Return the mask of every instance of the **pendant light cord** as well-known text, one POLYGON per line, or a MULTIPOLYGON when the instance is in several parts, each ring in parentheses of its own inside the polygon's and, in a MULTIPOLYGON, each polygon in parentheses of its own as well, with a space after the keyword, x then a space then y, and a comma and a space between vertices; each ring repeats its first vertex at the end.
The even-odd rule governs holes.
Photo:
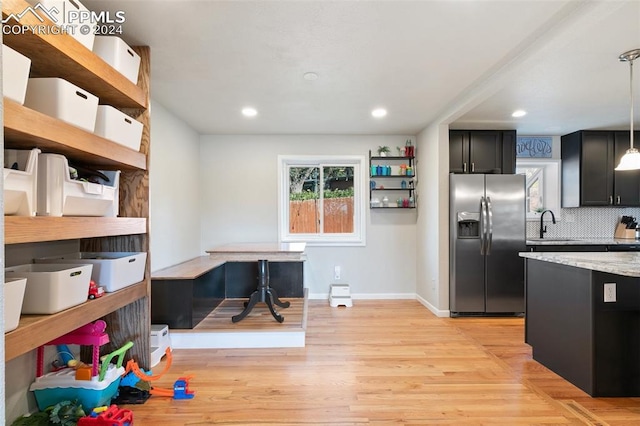
POLYGON ((634 60, 632 59, 629 61, 630 65, 630 106, 631 104, 630 111, 630 148, 633 149, 634 147, 634 112, 633 89, 633 64, 634 60))

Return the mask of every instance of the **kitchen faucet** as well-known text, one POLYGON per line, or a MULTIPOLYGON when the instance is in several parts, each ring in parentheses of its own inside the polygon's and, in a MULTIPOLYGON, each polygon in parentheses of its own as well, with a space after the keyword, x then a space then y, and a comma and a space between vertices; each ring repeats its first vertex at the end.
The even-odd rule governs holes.
POLYGON ((544 233, 548 232, 547 231, 547 227, 543 224, 543 218, 545 213, 549 212, 551 215, 553 224, 556 224, 556 221, 554 213, 550 210, 545 210, 541 213, 540 220, 540 232, 539 230, 540 238, 543 239, 544 237, 544 233))

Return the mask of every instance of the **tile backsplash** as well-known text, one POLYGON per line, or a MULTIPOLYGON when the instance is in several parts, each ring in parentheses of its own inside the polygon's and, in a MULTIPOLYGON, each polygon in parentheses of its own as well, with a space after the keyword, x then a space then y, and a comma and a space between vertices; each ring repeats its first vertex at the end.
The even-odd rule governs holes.
MULTIPOLYGON (((616 226, 622 215, 633 216, 640 220, 640 208, 623 208, 613 207, 583 208, 564 208, 559 211, 554 211, 557 220, 555 225, 551 221, 551 216, 547 213, 544 218, 547 229, 545 236, 547 238, 557 237, 568 238, 613 238, 616 226)), ((526 234, 528 238, 535 238, 539 237, 540 222, 539 220, 528 220, 526 227, 526 234)))

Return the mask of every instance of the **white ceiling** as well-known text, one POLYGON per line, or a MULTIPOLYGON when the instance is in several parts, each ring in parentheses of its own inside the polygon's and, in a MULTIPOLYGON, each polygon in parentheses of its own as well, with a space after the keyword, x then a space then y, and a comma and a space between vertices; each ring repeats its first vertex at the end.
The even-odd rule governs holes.
MULTIPOLYGON (((124 38, 129 44, 151 45, 152 63, 152 97, 179 116, 201 134, 415 134, 435 120, 452 123, 456 128, 516 128, 520 134, 556 135, 587 128, 629 128, 629 66, 616 58, 624 51, 640 47, 640 1, 517 0, 421 1, 225 1, 163 0, 111 1, 83 0, 91 10, 125 11, 124 38), (381 105, 390 111, 385 119, 373 119, 369 111, 381 105), (243 117, 239 111, 249 104, 260 112, 253 120, 243 117), (517 121, 509 116, 517 108, 524 108, 530 113, 517 121), (304 80, 303 73, 313 71, 320 77, 314 81, 304 80)), ((640 122, 640 95, 636 114, 640 122)))

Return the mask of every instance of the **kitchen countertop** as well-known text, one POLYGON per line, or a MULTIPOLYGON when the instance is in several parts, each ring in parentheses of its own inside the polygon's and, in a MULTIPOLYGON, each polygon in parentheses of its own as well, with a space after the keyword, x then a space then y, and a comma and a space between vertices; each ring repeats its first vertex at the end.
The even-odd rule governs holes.
POLYGON ((640 277, 640 252, 581 252, 577 253, 571 252, 522 252, 518 255, 524 258, 554 263, 586 269, 625 276, 636 277, 640 277))
POLYGON ((526 245, 640 245, 640 240, 630 239, 606 238, 571 238, 550 237, 542 239, 526 239, 526 245))

